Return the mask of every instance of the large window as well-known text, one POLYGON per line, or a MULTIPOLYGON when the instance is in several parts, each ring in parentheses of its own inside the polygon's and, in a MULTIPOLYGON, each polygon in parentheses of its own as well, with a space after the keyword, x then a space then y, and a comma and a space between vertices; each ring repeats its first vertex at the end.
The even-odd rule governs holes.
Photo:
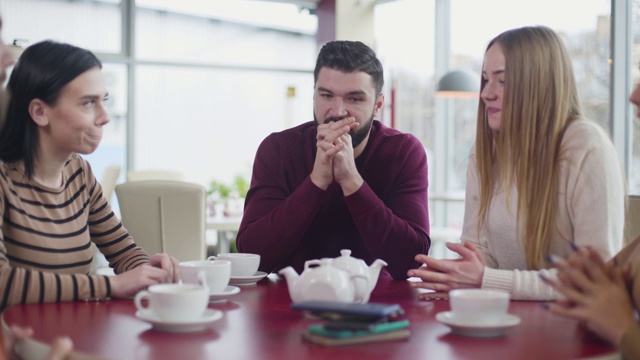
POLYGON ((130 160, 136 169, 169 168, 183 172, 188 180, 208 186, 211 181, 230 183, 237 175, 249 180, 254 156, 260 142, 269 134, 312 119, 313 68, 317 51, 315 39, 316 18, 294 5, 252 1, 220 2, 138 0, 135 19, 136 27, 135 51, 136 59, 134 121, 130 160))
POLYGON ((527 1, 487 0, 398 0, 378 5, 376 9, 376 47, 388 70, 387 76, 394 90, 395 108, 395 125, 402 130, 413 133, 423 141, 429 158, 431 226, 460 230, 464 211, 463 203, 457 200, 464 190, 468 153, 475 139, 477 99, 438 99, 433 96, 438 77, 446 70, 460 69, 475 73, 479 79, 486 45, 493 37, 508 29, 530 25, 546 25, 557 31, 563 39, 571 55, 581 97, 586 115, 609 132, 612 127, 610 116, 610 24, 611 4, 610 0, 549 0, 527 1))
MULTIPOLYGON (((76 44, 96 52, 105 63, 104 70, 113 100, 111 107, 112 122, 106 127, 104 144, 89 158, 99 176, 105 163, 115 163, 136 169, 168 167, 184 172, 190 180, 206 185, 212 180, 229 181, 238 174, 248 177, 255 150, 266 134, 312 119, 312 71, 317 51, 315 40, 316 17, 298 5, 272 1, 122 0, 69 1, 63 0, 0 0, 0 11, 3 15, 5 40, 21 39, 32 43, 48 38, 76 44), (135 13, 129 30, 126 14, 130 1, 135 2, 135 13), (134 35, 132 53, 123 41, 130 30, 134 35)), ((610 38, 611 0, 545 0, 531 1, 491 0, 397 0, 377 2, 375 14, 375 47, 385 67, 387 83, 384 90, 387 99, 381 121, 413 134, 423 142, 429 156, 430 193, 461 192, 464 188, 467 155, 475 135, 475 111, 478 100, 436 100, 433 91, 442 70, 465 69, 479 74, 486 45, 491 38, 507 29, 528 25, 547 25, 559 32, 570 50, 587 116, 609 130, 616 121, 624 121, 628 128, 626 143, 630 165, 628 171, 630 192, 640 194, 640 141, 634 141, 640 129, 638 120, 610 118, 610 38), (446 3, 448 10, 443 17, 436 7, 446 3)), ((462 221, 462 207, 454 202, 431 214, 440 226, 459 227, 462 221)), ((633 74, 639 74, 640 35, 632 38, 635 45, 633 74)), ((633 0, 633 26, 640 21, 640 0, 633 0)))
MULTIPOLYGON (((609 132, 611 125, 609 113, 610 75, 610 23, 611 3, 607 0, 539 0, 535 1, 473 0, 451 0, 451 67, 469 70, 480 76, 483 58, 488 42, 497 35, 506 30, 526 26, 545 25, 559 33, 568 49, 573 62, 574 71, 585 114, 591 120, 597 123, 609 132)), ((467 156, 470 148, 475 140, 475 134, 477 101, 457 100, 453 114, 455 126, 451 134, 454 143, 451 163, 447 164, 448 182, 448 190, 463 190, 467 156)), ((449 226, 459 226, 462 221, 462 205, 449 209, 449 226)))
POLYGON ((270 133, 312 119, 312 71, 317 51, 315 40, 316 17, 296 5, 263 1, 203 2, 199 0, 164 1, 160 0, 104 0, 82 1, 47 0, 0 0, 0 11, 4 18, 3 36, 8 43, 18 38, 20 44, 27 45, 46 39, 70 43, 92 50, 103 60, 105 77, 111 98, 109 105, 111 123, 106 126, 102 144, 94 153, 87 156, 99 179, 105 166, 112 164, 121 165, 123 172, 129 169, 172 169, 185 173, 186 179, 207 186, 213 180, 229 183, 237 174, 249 179, 254 154, 261 140, 270 133), (131 30, 135 37, 123 42, 123 33, 128 34, 129 24, 125 21, 130 1, 136 5, 131 30))
POLYGON ((140 65, 136 75, 136 109, 133 150, 135 155, 134 161, 138 169, 173 169, 183 172, 190 181, 208 185, 212 180, 228 183, 238 175, 249 179, 255 153, 259 144, 269 134, 312 119, 312 102, 313 83, 312 76, 308 74, 209 68, 196 68, 172 66, 140 65), (288 89, 293 89, 294 94, 288 93, 288 89))
MULTIPOLYGON (((602 0, 543 0, 539 1, 471 0, 452 0, 447 4, 446 19, 432 17, 438 0, 427 1, 399 0, 380 5, 376 14, 376 24, 380 26, 377 36, 378 47, 391 67, 391 76, 395 81, 397 96, 397 124, 402 130, 412 132, 422 140, 429 156, 430 194, 437 196, 464 191, 468 153, 475 138, 477 99, 444 100, 441 104, 434 99, 433 93, 437 80, 436 58, 443 51, 451 53, 445 68, 467 70, 480 76, 484 52, 488 41, 505 30, 528 25, 546 25, 560 33, 571 54, 586 115, 609 131, 611 124, 609 113, 609 91, 610 85, 609 66, 611 2, 602 0), (438 36, 450 39, 438 45, 438 36), (438 27, 438 21, 447 21, 451 22, 438 27), (412 25, 398 27, 399 22, 412 25), (419 13, 421 20, 414 20, 419 13), (440 32, 432 32, 436 26, 440 32)), ((463 207, 461 202, 449 201, 445 207, 432 207, 432 221, 435 225, 459 228, 462 224, 463 207)))

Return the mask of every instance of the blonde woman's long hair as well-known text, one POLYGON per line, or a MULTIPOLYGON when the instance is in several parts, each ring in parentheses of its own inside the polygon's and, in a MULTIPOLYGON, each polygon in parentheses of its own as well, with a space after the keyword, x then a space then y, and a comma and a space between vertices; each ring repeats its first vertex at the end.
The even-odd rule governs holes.
POLYGON ((495 44, 501 45, 505 58, 505 78, 500 130, 496 133, 490 129, 484 102, 479 100, 476 140, 476 160, 480 182, 479 227, 486 223, 489 208, 495 191, 505 191, 507 198, 511 188, 515 185, 517 190, 517 229, 523 234, 525 255, 529 269, 539 269, 549 251, 550 234, 554 228, 558 204, 558 184, 560 147, 565 130, 572 122, 581 117, 581 110, 571 60, 562 41, 554 31, 546 27, 538 26, 513 29, 500 34, 489 43, 487 50, 495 44))

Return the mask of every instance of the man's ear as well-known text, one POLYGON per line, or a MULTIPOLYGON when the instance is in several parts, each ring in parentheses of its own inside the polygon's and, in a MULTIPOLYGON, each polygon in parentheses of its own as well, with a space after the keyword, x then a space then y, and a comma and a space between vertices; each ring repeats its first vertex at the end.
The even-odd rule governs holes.
POLYGON ((384 94, 380 93, 382 94, 379 94, 376 100, 374 111, 374 116, 378 116, 383 106, 384 102, 384 94))
POLYGON ((43 127, 48 125, 49 121, 47 111, 48 107, 46 103, 39 99, 33 99, 29 104, 28 111, 31 117, 35 123, 39 126, 43 127))

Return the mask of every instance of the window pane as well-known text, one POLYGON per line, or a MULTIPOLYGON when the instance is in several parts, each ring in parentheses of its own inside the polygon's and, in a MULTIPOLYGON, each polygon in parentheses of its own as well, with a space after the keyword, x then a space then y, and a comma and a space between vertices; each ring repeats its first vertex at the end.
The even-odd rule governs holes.
POLYGON ((483 55, 487 44, 493 37, 506 30, 517 27, 537 25, 546 25, 558 32, 563 39, 572 58, 577 83, 586 116, 599 124, 608 132, 610 131, 609 107, 610 71, 608 60, 610 56, 610 16, 611 2, 607 0, 541 0, 533 2, 494 0, 484 0, 480 2, 473 0, 452 0, 452 45, 453 61, 460 67, 466 67, 480 73, 483 55), (478 19, 492 19, 488 21, 483 21, 481 26, 469 27, 469 23, 476 23, 478 19), (510 16, 495 16, 495 9, 500 9, 500 13, 510 16))
POLYGON ((136 0, 136 54, 138 61, 135 83, 136 100, 134 138, 132 143, 133 165, 136 169, 171 168, 183 172, 188 180, 208 186, 212 180, 230 184, 238 174, 249 180, 256 150, 263 139, 269 134, 312 119, 313 69, 317 52, 315 37, 316 19, 294 5, 260 1, 209 2, 186 0, 182 1, 136 0))
POLYGON ((313 78, 311 74, 304 74, 162 66, 139 66, 136 76, 136 118, 133 143, 135 169, 173 169, 183 172, 189 181, 208 186, 213 179, 230 184, 237 174, 249 179, 256 150, 263 139, 269 134, 313 119, 312 108, 313 78), (295 94, 290 93, 288 88, 293 88, 295 94))
MULTIPOLYGON (((463 204, 456 200, 464 189, 469 150, 475 138, 477 100, 434 100, 433 93, 437 80, 434 75, 435 41, 434 25, 436 21, 434 14, 435 1, 399 0, 376 5, 376 48, 386 70, 388 84, 393 84, 395 91, 395 124, 400 130, 413 133, 423 141, 429 157, 431 225, 452 229, 460 228, 462 224, 463 204), (446 201, 437 201, 438 197, 446 201)), ((451 52, 450 69, 461 69, 476 72, 479 80, 485 47, 491 38, 508 29, 530 25, 546 25, 557 31, 563 38, 572 57, 581 97, 586 115, 608 131, 610 127, 609 110, 609 30, 610 0, 542 0, 538 1, 472 0, 451 0, 450 45, 451 52)))
POLYGON ((286 68, 287 69, 313 69, 316 52, 315 37, 316 17, 300 11, 295 4, 280 4, 258 1, 213 2, 205 3, 199 0, 179 1, 137 0, 136 32, 138 39, 136 46, 137 57, 142 60, 157 60, 179 62, 229 64, 238 67, 249 66, 286 68))
MULTIPOLYGON (((524 26, 545 25, 557 31, 564 41, 572 59, 578 88, 586 117, 602 126, 606 131, 610 132, 609 106, 610 80, 610 67, 608 61, 610 57, 610 14, 611 4, 609 0, 540 0, 536 1, 472 0, 451 0, 451 46, 453 67, 470 70, 480 75, 484 53, 490 40, 503 31, 524 26), (496 9, 501 13, 509 16, 497 16, 496 9), (480 26, 469 26, 469 24, 480 24, 480 26)), ((455 104, 454 161, 449 170, 451 179, 464 179, 462 168, 466 169, 466 159, 470 148, 475 139, 477 101, 455 104)), ((464 180, 455 182, 459 189, 464 189, 464 180)))
MULTIPOLYGON (((631 155, 629 172, 629 194, 640 194, 640 120, 637 115, 637 109, 635 106, 632 112, 631 122, 628 128, 630 132, 629 137, 631 146, 631 155)), ((639 69, 640 63, 640 0, 633 0, 633 15, 631 23, 633 38, 632 51, 633 65, 631 71, 633 75, 633 86, 640 84, 640 73, 639 69)))
POLYGON ((432 148, 433 138, 433 100, 429 93, 430 80, 434 72, 435 2, 423 0, 402 0, 383 3, 375 6, 375 50, 385 70, 385 111, 381 119, 387 124, 395 126, 399 130, 412 133, 422 141, 428 148, 432 148), (393 102, 395 108, 393 122, 390 108, 393 102))
MULTIPOLYGON (((125 65, 108 63, 103 65, 103 73, 105 80, 105 84, 109 93, 109 99, 107 106, 110 122, 103 127, 103 137, 100 145, 94 153, 83 156, 89 161, 96 176, 99 181, 102 177, 104 168, 109 165, 118 165, 122 168, 120 179, 124 180, 124 172, 126 168, 126 142, 128 111, 127 98, 128 100, 127 85, 127 69, 125 65)), ((115 194, 111 199, 112 204, 117 202, 115 194)))
POLYGON ((17 39, 25 40, 28 44, 32 44, 47 39, 70 43, 98 53, 114 53, 119 54, 121 50, 122 26, 122 17, 120 7, 120 0, 86 1, 26 0, 0 0, 0 12, 3 18, 3 35, 6 42, 10 43, 17 39))

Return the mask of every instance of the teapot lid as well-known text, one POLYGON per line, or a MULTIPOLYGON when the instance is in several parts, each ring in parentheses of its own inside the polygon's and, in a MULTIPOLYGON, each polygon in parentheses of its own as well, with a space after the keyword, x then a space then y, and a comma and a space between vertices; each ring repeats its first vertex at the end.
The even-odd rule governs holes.
POLYGON ((340 251, 342 255, 333 259, 333 265, 346 270, 353 271, 357 271, 364 272, 367 267, 366 263, 361 259, 356 258, 351 256, 352 251, 349 249, 344 249, 340 251))
POLYGON ((350 249, 342 249, 340 252, 343 257, 350 257, 350 256, 352 252, 350 249))

